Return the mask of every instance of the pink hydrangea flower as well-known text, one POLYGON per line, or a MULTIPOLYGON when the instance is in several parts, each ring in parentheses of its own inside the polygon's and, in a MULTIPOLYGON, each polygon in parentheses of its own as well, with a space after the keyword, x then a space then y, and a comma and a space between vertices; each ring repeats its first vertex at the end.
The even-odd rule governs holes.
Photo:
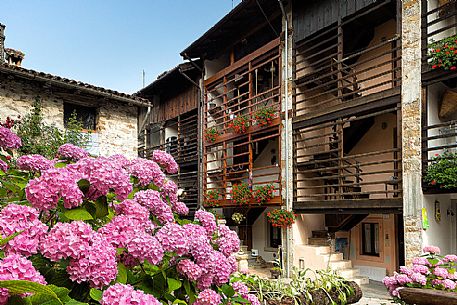
POLYGON ((4 148, 5 149, 16 149, 22 146, 22 143, 20 138, 8 128, 7 128, 0 126, 0 147, 4 148))
POLYGON ((170 174, 174 174, 178 172, 178 165, 174 159, 171 155, 163 151, 159 150, 154 150, 153 153, 152 157, 153 161, 154 161, 159 164, 164 168, 166 172, 170 174))
POLYGON ((226 226, 225 225, 222 225, 218 226, 218 237, 216 241, 216 243, 219 247, 219 251, 221 251, 224 255, 228 257, 229 256, 233 253, 238 252, 240 249, 240 240, 237 234, 226 226))
POLYGON ((457 255, 447 255, 444 257, 444 261, 447 262, 457 262, 457 255))
POLYGON ((449 279, 445 279, 442 283, 445 288, 445 289, 454 290, 456 289, 457 285, 457 283, 449 279))
POLYGON ((48 170, 54 166, 54 162, 48 159, 41 155, 35 154, 31 154, 33 155, 25 155, 20 157, 16 160, 16 164, 17 166, 20 170, 31 171, 36 171, 40 172, 44 170, 48 170))
POLYGON ((177 271, 185 276, 189 279, 193 281, 195 281, 199 279, 202 273, 202 269, 196 264, 190 260, 189 259, 186 259, 179 261, 177 265, 177 271))
POLYGON ((130 241, 135 238, 138 234, 142 234, 151 230, 150 221, 146 220, 139 220, 135 218, 129 216, 123 215, 118 215, 113 218, 109 223, 99 229, 98 232, 108 241, 115 247, 119 247, 126 248, 130 241))
POLYGON ((449 273, 448 273, 447 269, 439 267, 436 267, 433 272, 433 274, 444 279, 446 279, 447 278, 449 273))
MULTIPOLYGON (((0 280, 25 280, 34 282, 42 284, 47 284, 43 276, 33 267, 32 263, 24 257, 20 255, 16 254, 11 254, 3 258, 0 262, 0 280)), ((8 289, 0 288, 0 304, 7 304, 8 300, 8 289)))
POLYGON ((165 175, 162 171, 159 165, 155 161, 139 158, 138 159, 132 160, 128 168, 128 172, 139 180, 139 184, 143 186, 149 185, 151 183, 159 187, 162 187, 165 179, 165 175))
POLYGON ((400 266, 400 272, 409 276, 411 276, 414 272, 412 270, 405 266, 400 266))
POLYGON ((412 281, 422 285, 426 285, 427 281, 427 280, 426 276, 420 273, 412 273, 410 276, 410 277, 412 281))
POLYGON ((162 246, 156 238, 150 235, 146 234, 139 234, 127 243, 127 250, 130 255, 135 258, 142 263, 147 259, 151 264, 156 265, 162 260, 164 253, 162 246))
POLYGON ((167 223, 174 222, 174 218, 173 213, 170 206, 162 200, 161 194, 154 190, 146 190, 144 191, 140 191, 135 194, 134 199, 140 204, 145 207, 162 223, 167 223))
POLYGON ((420 265, 429 266, 431 265, 428 260, 424 257, 415 257, 412 262, 413 265, 420 265))
POLYGON ((130 285, 117 283, 117 284, 111 286, 103 292, 101 303, 101 305, 162 305, 153 295, 146 294, 142 291, 136 290, 130 285))
POLYGON ((242 282, 240 281, 236 282, 233 282, 231 285, 232 287, 235 291, 236 292, 243 297, 247 295, 249 291, 248 287, 242 282))
POLYGON ((395 273, 395 278, 399 285, 404 285, 408 283, 410 283, 413 281, 407 276, 409 275, 403 274, 395 273))
POLYGON ((43 238, 40 246, 40 250, 43 255, 53 261, 58 261, 62 259, 70 258, 77 259, 87 253, 91 248, 95 234, 91 226, 81 221, 74 221, 70 223, 57 223, 51 230, 45 238, 43 238))
POLYGON ((82 148, 69 143, 60 146, 57 153, 61 157, 72 160, 77 161, 83 158, 85 158, 89 156, 88 152, 82 148))
POLYGON ((1 171, 6 172, 8 170, 9 166, 7 163, 0 159, 0 170, 3 170, 1 171))
POLYGON ((195 217, 201 224, 205 229, 206 230, 208 235, 211 236, 215 231, 217 226, 216 223, 215 216, 211 213, 201 210, 199 210, 195 212, 195 217))
POLYGON ((189 211, 189 209, 185 203, 179 201, 174 204, 172 204, 172 210, 176 213, 180 215, 188 215, 189 211))
POLYGON ((189 236, 183 227, 177 224, 173 223, 168 223, 158 230, 155 236, 159 241, 162 245, 164 250, 168 252, 174 252, 180 255, 184 255, 189 253, 189 236))
POLYGON ((114 210, 117 215, 124 215, 140 220, 149 220, 149 214, 150 216, 148 209, 144 207, 135 201, 130 199, 126 199, 120 203, 113 206, 114 210))
POLYGON ((72 171, 77 173, 84 179, 89 180, 90 186, 87 196, 91 199, 95 199, 106 194, 113 190, 117 197, 117 199, 121 201, 126 199, 133 189, 133 187, 130 181, 130 177, 126 170, 121 165, 110 159, 105 157, 100 157, 96 158, 85 158, 78 161, 77 163, 68 165, 67 168, 72 171))
POLYGON ((122 167, 126 169, 127 169, 131 162, 131 161, 127 159, 124 155, 120 154, 115 154, 110 156, 109 155, 108 159, 113 162, 118 164, 122 167))
POLYGON ((439 254, 441 252, 439 247, 433 246, 427 246, 423 248, 423 252, 426 253, 439 254))
POLYGON ((221 302, 221 297, 218 293, 213 290, 209 289, 204 289, 206 290, 201 291, 198 296, 196 302, 195 300, 194 305, 219 305, 221 302))
POLYGON ((18 232, 22 232, 4 246, 7 253, 17 253, 25 256, 29 256, 38 252, 38 245, 47 232, 47 226, 42 223, 38 218, 38 211, 31 207, 14 204, 8 204, 0 213, 0 233, 4 238, 18 232))
POLYGON ((88 282, 91 287, 97 288, 101 288, 108 285, 116 278, 117 274, 116 249, 109 244, 101 235, 95 233, 93 238, 91 239, 92 245, 84 251, 82 251, 80 256, 76 259, 71 259, 69 264, 66 270, 69 275, 70 280, 77 282, 77 283, 88 282))
POLYGON ((177 193, 178 191, 178 187, 175 182, 171 180, 167 180, 163 185, 162 187, 161 194, 164 201, 169 201, 171 205, 175 205, 178 201, 178 197, 177 193))
POLYGON ((247 300, 248 300, 251 305, 261 305, 260 301, 258 300, 257 296, 256 296, 253 294, 248 294, 243 297, 247 300))
POLYGON ((421 265, 413 265, 412 267, 412 271, 416 273, 420 273, 426 275, 430 273, 429 268, 427 266, 421 265))
POLYGON ((80 176, 75 173, 70 171, 66 168, 52 168, 42 172, 41 176, 29 181, 25 191, 27 199, 32 205, 32 206, 41 211, 47 211, 56 207, 59 199, 63 197, 64 205, 67 209, 79 206, 83 200, 83 194, 77 185, 77 181, 80 180, 80 176))

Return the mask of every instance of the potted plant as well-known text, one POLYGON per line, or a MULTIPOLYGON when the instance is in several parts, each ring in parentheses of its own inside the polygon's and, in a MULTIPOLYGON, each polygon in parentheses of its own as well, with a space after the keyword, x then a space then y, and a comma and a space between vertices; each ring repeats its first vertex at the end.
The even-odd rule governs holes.
POLYGON ((271 183, 267 185, 261 186, 256 187, 255 192, 254 190, 253 196, 256 202, 260 205, 265 203, 271 200, 274 196, 273 191, 274 193, 274 187, 271 183))
POLYGON ((216 141, 219 134, 219 132, 215 127, 211 127, 207 129, 206 128, 205 135, 205 140, 209 142, 214 142, 216 141))
POLYGON ((275 115, 275 110, 272 106, 267 106, 256 111, 254 117, 257 125, 264 126, 270 125, 272 122, 275 115))
POLYGON ((219 206, 220 192, 216 190, 208 190, 206 194, 205 203, 208 207, 215 207, 219 206))
POLYGON ((440 248, 433 246, 427 246, 423 248, 424 255, 413 259, 411 267, 402 266, 399 271, 392 276, 384 278, 383 282, 396 301, 411 304, 425 305, 426 304, 453 304, 457 298, 457 255, 452 255, 440 256, 440 248))
POLYGON ((231 218, 235 223, 239 225, 240 224, 247 218, 241 213, 235 212, 237 213, 233 213, 231 218))
POLYGON ((236 117, 229 123, 228 127, 232 129, 236 133, 242 133, 246 132, 246 131, 249 126, 249 120, 247 116, 248 115, 241 115, 236 117))
POLYGON ((267 213, 267 221, 271 223, 273 227, 279 227, 284 228, 291 227, 295 220, 296 215, 291 211, 289 211, 282 209, 275 209, 267 213))
POLYGON ((455 71, 457 70, 457 35, 452 36, 433 43, 429 45, 429 55, 431 59, 430 63, 432 69, 439 69, 455 71))
POLYGON ((442 189, 453 189, 457 188, 457 153, 449 152, 445 152, 441 155, 437 154, 433 157, 431 162, 428 166, 424 180, 427 184, 431 186, 435 186, 442 189))
POLYGON ((239 184, 234 184, 232 187, 231 195, 232 201, 239 205, 247 205, 249 204, 252 197, 252 194, 248 184, 244 182, 239 184))

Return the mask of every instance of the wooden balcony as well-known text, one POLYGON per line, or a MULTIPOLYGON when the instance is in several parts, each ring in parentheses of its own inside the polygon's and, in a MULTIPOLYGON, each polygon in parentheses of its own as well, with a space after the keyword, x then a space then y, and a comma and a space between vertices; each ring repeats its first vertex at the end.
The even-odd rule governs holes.
POLYGON ((422 80, 425 85, 455 77, 456 73, 455 71, 445 70, 440 68, 432 69, 431 60, 431 44, 435 43, 447 38, 457 35, 457 2, 453 0, 446 0, 432 1, 422 0, 422 73, 422 80))
POLYGON ((223 69, 205 81, 205 95, 203 133, 210 129, 218 131, 215 141, 205 140, 203 156, 204 174, 204 195, 211 191, 216 191, 220 194, 221 206, 226 207, 232 206, 231 195, 231 190, 234 184, 246 182, 253 191, 260 186, 271 184, 275 189, 274 193, 277 198, 267 204, 280 205, 281 189, 281 177, 279 148, 280 144, 281 76, 280 39, 275 39, 252 53, 223 69), (247 129, 239 134, 230 126, 234 120, 241 117, 245 118, 248 123, 247 129), (268 110, 271 114, 271 121, 263 126, 256 117, 259 112, 268 110))
POLYGON ((366 114, 353 114, 349 117, 345 117, 311 126, 294 129, 294 206, 296 210, 307 211, 315 211, 319 209, 388 209, 401 208, 402 204, 401 173, 401 150, 398 145, 400 137, 398 115, 399 108, 391 107, 366 114))

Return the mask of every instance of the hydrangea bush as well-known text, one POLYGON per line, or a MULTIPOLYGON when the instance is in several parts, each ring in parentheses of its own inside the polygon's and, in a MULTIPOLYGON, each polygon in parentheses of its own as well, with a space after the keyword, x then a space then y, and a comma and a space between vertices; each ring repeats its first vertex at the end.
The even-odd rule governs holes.
POLYGON ((399 296, 399 290, 403 287, 408 287, 443 290, 453 292, 457 292, 457 255, 451 255, 441 256, 439 247, 432 246, 428 246, 423 249, 424 254, 422 256, 414 258, 410 268, 404 266, 400 267, 399 273, 395 272, 393 276, 385 277, 383 281, 389 292, 397 301, 400 301, 399 296))
POLYGON ((232 287, 229 280, 237 265, 233 253, 239 251, 240 241, 236 233, 224 225, 217 225, 214 215, 202 210, 196 212, 194 221, 179 218, 190 212, 185 204, 179 201, 177 185, 165 175, 178 172, 178 166, 172 156, 162 151, 154 151, 152 160, 139 159, 129 160, 121 155, 93 158, 80 148, 67 143, 60 147, 56 159, 51 160, 39 155, 27 155, 14 160, 9 149, 18 147, 21 143, 19 138, 7 128, 0 127, 1 164, 0 259, 0 304, 49 304, 100 304, 105 305, 186 304, 207 305, 230 304, 258 304, 258 300, 238 284, 232 287))

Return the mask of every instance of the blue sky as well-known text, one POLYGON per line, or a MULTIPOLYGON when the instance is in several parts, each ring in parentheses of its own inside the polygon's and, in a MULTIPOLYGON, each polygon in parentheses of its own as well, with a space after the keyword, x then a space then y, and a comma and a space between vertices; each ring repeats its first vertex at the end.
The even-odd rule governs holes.
MULTIPOLYGON (((0 23, 6 24, 6 47, 18 49, 25 53, 24 67, 83 81, 96 85, 129 93, 133 93, 142 87, 142 69, 146 71, 146 83, 152 82, 160 73, 173 67, 181 61, 180 52, 232 9, 232 0, 92 0, 1 0, 0 13, 0 23)), ((233 0, 234 6, 241 1, 233 0)))

